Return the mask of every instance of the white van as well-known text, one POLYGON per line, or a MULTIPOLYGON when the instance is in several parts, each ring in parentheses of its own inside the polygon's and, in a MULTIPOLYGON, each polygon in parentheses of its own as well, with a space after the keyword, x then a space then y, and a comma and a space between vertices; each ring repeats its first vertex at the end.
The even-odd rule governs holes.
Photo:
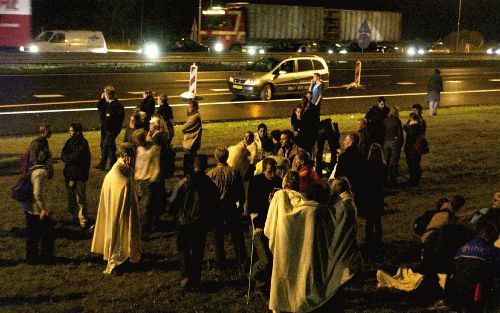
POLYGON ((107 52, 107 46, 103 35, 101 31, 61 30, 47 30, 49 31, 44 31, 36 37, 34 41, 26 47, 22 46, 21 45, 20 50, 26 52, 82 52, 105 53, 107 52))

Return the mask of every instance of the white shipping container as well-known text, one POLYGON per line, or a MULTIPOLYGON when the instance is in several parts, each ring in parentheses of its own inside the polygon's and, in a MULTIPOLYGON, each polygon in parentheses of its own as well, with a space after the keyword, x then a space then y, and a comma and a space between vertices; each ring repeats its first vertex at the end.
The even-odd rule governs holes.
POLYGON ((371 41, 376 42, 388 41, 389 42, 395 42, 400 41, 401 37, 402 19, 402 14, 398 12, 365 11, 354 10, 340 10, 340 27, 338 35, 340 40, 356 41, 360 34, 359 30, 364 21, 366 21, 370 29, 370 33, 371 41))

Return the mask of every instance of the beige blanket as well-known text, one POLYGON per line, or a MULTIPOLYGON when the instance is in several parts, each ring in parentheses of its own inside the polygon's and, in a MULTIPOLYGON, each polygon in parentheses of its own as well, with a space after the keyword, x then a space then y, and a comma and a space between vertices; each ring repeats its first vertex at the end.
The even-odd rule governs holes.
POLYGON ((339 198, 334 205, 320 205, 316 202, 305 199, 300 193, 289 190, 281 190, 276 192, 270 205, 264 231, 265 235, 269 238, 269 246, 273 256, 273 264, 269 308, 275 311, 298 312, 309 312, 318 308, 333 296, 340 287, 351 278, 361 268, 361 257, 356 240, 355 220, 356 216, 354 204, 351 197, 339 198))
POLYGON ((131 262, 135 263, 139 262, 141 254, 141 235, 139 213, 137 203, 137 197, 132 169, 124 164, 123 159, 119 159, 106 176, 102 186, 93 239, 92 241, 91 252, 96 253, 103 254, 103 258, 109 262, 104 273, 110 274, 114 268, 124 262, 129 258, 131 262))

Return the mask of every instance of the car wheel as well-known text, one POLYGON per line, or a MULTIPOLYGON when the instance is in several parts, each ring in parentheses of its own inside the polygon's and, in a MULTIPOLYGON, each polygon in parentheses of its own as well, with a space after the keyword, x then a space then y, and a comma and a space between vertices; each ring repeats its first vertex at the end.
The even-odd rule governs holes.
POLYGON ((273 95, 273 89, 271 85, 269 84, 265 84, 267 85, 264 85, 260 93, 260 97, 262 101, 263 100, 268 101, 272 99, 273 95))

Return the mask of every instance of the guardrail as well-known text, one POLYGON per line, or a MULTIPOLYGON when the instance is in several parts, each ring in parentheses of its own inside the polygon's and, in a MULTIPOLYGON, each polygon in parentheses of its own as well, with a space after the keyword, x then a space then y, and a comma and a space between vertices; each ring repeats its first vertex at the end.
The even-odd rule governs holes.
MULTIPOLYGON (((110 53, 104 54, 80 53, 0 53, 0 65, 4 66, 13 65, 77 65, 106 64, 135 64, 158 63, 190 63, 197 62, 216 63, 225 62, 234 63, 251 62, 263 57, 286 58, 292 56, 309 55, 311 54, 300 54, 289 52, 291 53, 271 53, 251 55, 240 53, 223 53, 219 54, 209 53, 181 53, 165 55, 155 59, 151 59, 141 54, 110 53)), ((461 53, 439 54, 430 54, 410 56, 403 53, 356 53, 340 54, 314 53, 328 61, 354 61, 358 60, 367 61, 401 61, 399 62, 423 61, 500 61, 500 57, 495 55, 489 55, 485 53, 461 53)))

